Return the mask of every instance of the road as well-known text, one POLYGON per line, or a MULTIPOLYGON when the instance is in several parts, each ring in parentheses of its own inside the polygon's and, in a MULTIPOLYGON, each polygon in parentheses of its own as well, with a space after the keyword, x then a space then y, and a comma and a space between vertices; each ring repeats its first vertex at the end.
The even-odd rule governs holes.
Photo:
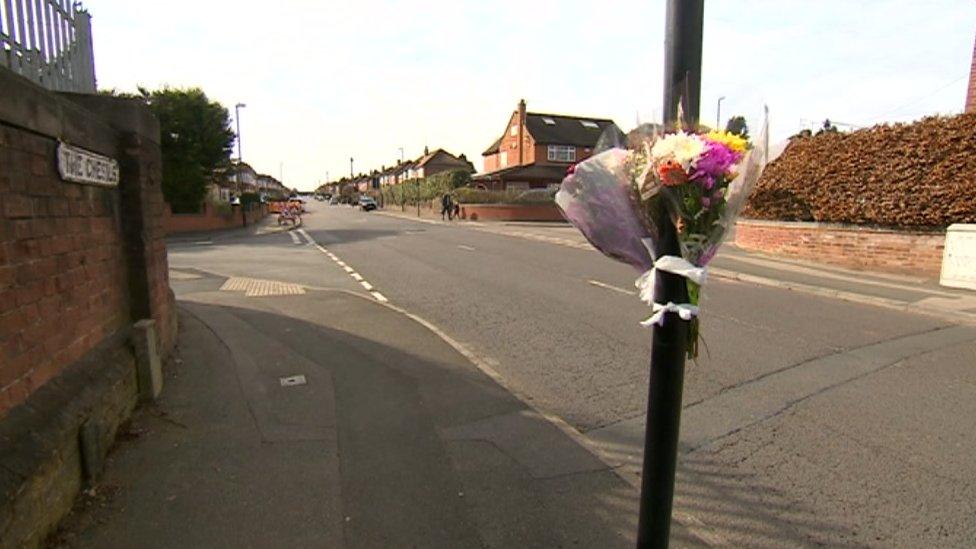
MULTIPOLYGON (((976 415, 976 329, 945 320, 773 288, 716 279, 708 282, 702 304, 705 347, 699 360, 687 367, 675 517, 698 528, 703 540, 719 544, 760 546, 825 545, 916 546, 971 546, 976 543, 976 437, 971 428, 976 415)), ((460 346, 485 369, 495 372, 505 387, 541 411, 568 422, 628 481, 635 482, 646 399, 649 332, 637 324, 650 313, 632 292, 635 272, 590 250, 500 235, 478 226, 426 223, 314 203, 301 231, 267 235, 183 239, 170 245, 170 266, 319 286, 338 268, 353 272, 342 285, 350 291, 372 292, 425 321, 460 346)))

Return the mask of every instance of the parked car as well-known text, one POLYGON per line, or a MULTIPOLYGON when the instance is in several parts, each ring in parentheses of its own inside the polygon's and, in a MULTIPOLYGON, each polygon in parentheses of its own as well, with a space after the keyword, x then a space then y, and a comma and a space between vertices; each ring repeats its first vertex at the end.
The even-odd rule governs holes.
POLYGON ((372 197, 366 196, 361 196, 359 203, 360 209, 363 211, 369 211, 377 209, 377 205, 376 201, 372 197))
POLYGON ((339 197, 337 196, 332 196, 329 201, 329 204, 332 205, 338 205, 339 203, 339 197))

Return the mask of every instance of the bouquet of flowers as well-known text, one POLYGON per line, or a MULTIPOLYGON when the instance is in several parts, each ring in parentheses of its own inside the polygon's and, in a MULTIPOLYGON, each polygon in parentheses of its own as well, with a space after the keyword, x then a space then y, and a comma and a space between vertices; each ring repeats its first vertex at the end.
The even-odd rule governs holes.
POLYGON ((641 324, 648 326, 663 324, 667 311, 691 322, 686 352, 689 358, 697 358, 699 333, 698 306, 708 263, 713 258, 761 172, 764 151, 751 146, 745 138, 724 131, 678 132, 648 136, 632 150, 614 146, 580 163, 562 182, 555 200, 566 218, 598 249, 608 256, 631 265, 642 273, 636 283, 641 299, 653 307, 653 315, 641 324), (689 303, 658 303, 654 298, 654 276, 656 268, 686 277, 689 303), (656 242, 665 224, 673 224, 682 255, 655 257, 656 242))

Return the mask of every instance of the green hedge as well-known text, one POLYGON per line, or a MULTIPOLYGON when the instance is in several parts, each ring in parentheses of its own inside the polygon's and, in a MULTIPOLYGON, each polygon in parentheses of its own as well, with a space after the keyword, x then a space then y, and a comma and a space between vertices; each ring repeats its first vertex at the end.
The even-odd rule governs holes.
POLYGON ((493 191, 470 188, 463 188, 456 191, 455 196, 460 203, 473 204, 538 204, 553 203, 556 190, 542 189, 519 191, 514 190, 504 191, 493 191))
POLYGON ((456 170, 436 174, 427 178, 406 180, 396 185, 385 187, 380 191, 385 205, 416 205, 418 200, 425 203, 440 198, 443 194, 451 192, 470 183, 470 173, 465 170, 456 170))

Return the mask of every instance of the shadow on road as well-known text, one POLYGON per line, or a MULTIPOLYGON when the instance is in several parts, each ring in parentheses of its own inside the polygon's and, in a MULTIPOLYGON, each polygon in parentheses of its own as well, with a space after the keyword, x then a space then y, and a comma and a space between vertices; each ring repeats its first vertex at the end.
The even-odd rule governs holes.
MULTIPOLYGON (((166 388, 158 404, 137 414, 130 431, 135 439, 121 442, 101 483, 115 493, 110 502, 80 510, 57 541, 72 547, 140 546, 339 546, 362 547, 413 546, 540 546, 633 547, 636 507, 635 492, 585 450, 474 367, 435 336, 402 315, 342 292, 316 292, 315 310, 328 310, 329 325, 261 309, 270 302, 208 291, 181 302, 180 363, 167 369, 166 388), (305 374, 307 385, 283 388, 280 378, 305 374)), ((307 296, 274 298, 276 306, 299 309, 307 296)), ((677 545, 687 544, 677 531, 677 545)))

